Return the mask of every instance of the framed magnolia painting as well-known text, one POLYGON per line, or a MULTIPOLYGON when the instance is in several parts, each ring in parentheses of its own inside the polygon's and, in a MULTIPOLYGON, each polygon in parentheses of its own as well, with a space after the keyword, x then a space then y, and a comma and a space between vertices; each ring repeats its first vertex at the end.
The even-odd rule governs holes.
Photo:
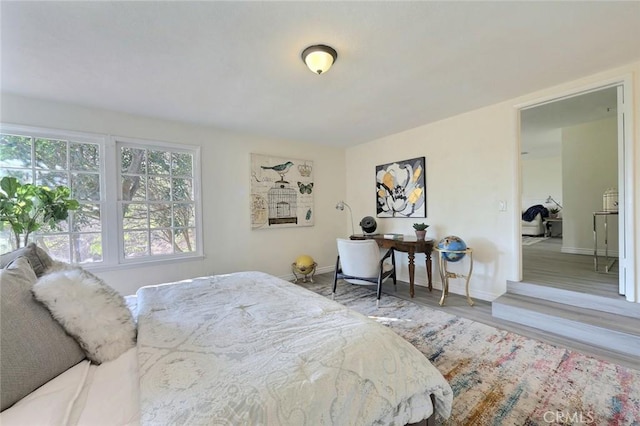
POLYGON ((426 189, 425 166, 425 156, 376 166, 376 195, 377 217, 403 217, 426 218, 426 189))
POLYGON ((256 154, 251 154, 251 229, 271 229, 283 227, 314 226, 314 201, 313 162, 308 160, 302 160, 256 154))

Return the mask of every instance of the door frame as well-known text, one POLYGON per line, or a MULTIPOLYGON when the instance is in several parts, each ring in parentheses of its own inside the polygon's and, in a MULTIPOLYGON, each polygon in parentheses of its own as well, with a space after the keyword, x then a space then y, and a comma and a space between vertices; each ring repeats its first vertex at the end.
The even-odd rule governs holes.
MULTIPOLYGON (((622 139, 618 136, 618 170, 619 194, 623 197, 622 201, 624 205, 620 216, 619 237, 619 266, 621 281, 621 286, 624 285, 624 294, 627 301, 640 303, 640 290, 636 281, 635 246, 634 242, 636 233, 635 224, 635 198, 634 165, 635 153, 633 127, 634 120, 632 104, 633 96, 633 77, 630 73, 621 76, 595 82, 571 89, 560 90, 554 93, 519 104, 514 105, 517 117, 517 133, 518 148, 515 152, 516 158, 516 182, 514 206, 520 206, 522 193, 521 132, 521 114, 523 110, 603 89, 614 87, 620 87, 624 101, 624 111, 618 111, 618 129, 623 132, 622 139)), ((523 272, 522 267, 521 224, 520 209, 514 209, 515 221, 518 230, 515 236, 515 245, 518 253, 517 260, 518 280, 522 281, 523 272)))

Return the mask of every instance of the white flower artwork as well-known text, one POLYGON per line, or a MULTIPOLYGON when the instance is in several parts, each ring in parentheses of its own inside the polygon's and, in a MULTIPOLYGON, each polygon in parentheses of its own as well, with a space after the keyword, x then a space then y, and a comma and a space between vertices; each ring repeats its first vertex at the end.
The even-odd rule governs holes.
POLYGON ((425 156, 376 166, 376 183, 377 217, 405 217, 422 218, 426 216, 425 156))

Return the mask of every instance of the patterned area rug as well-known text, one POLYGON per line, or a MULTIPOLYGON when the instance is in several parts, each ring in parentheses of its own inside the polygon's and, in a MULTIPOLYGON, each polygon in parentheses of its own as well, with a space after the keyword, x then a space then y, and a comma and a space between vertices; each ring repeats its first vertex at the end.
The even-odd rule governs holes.
POLYGON ((548 237, 540 237, 522 236, 522 245, 525 246, 529 246, 540 242, 548 239, 548 237))
MULTIPOLYGON (((451 384, 454 394, 453 413, 443 425, 497 425, 610 425, 640 425, 640 370, 633 370, 489 326, 384 294, 380 302, 380 308, 376 308, 375 293, 369 288, 339 283, 335 300, 388 326, 424 353, 451 384)), ((303 287, 330 298, 331 290, 327 284, 302 283, 303 287)))

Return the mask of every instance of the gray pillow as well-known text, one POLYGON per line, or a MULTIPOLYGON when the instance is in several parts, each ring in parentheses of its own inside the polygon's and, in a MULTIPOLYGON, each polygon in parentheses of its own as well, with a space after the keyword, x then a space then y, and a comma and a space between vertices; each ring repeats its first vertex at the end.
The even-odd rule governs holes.
POLYGON ((31 296, 32 287, 37 278, 26 257, 18 257, 4 269, 0 269, 0 392, 1 396, 0 410, 6 409, 31 392, 84 359, 85 355, 77 343, 52 317, 48 310, 31 296))
POLYGON ((52 266, 53 261, 48 254, 34 243, 31 243, 26 246, 15 251, 3 254, 0 257, 0 268, 4 268, 13 261, 13 260, 23 256, 28 258, 32 268, 36 275, 38 277, 42 276, 47 269, 52 266))

